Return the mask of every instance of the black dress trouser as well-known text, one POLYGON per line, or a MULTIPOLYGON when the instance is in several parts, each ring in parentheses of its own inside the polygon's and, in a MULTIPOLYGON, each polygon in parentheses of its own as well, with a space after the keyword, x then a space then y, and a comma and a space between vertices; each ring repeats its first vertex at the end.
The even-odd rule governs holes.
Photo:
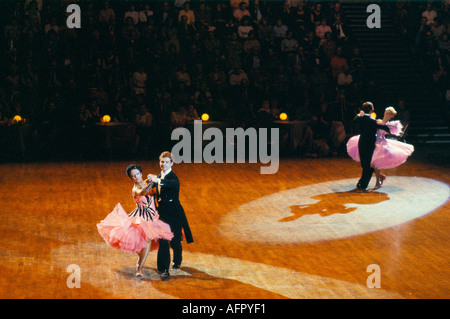
POLYGON ((362 169, 362 175, 360 179, 357 184, 358 188, 366 189, 367 188, 371 178, 374 170, 371 166, 371 162, 373 154, 375 147, 375 140, 369 139, 371 140, 361 140, 360 138, 358 145, 358 149, 360 157, 360 161, 362 169))
POLYGON ((181 264, 182 260, 182 247, 181 243, 182 237, 182 228, 180 223, 170 222, 162 220, 169 224, 174 235, 171 241, 160 239, 159 242, 159 249, 157 255, 157 267, 159 272, 169 272, 170 264, 170 247, 173 251, 173 264, 181 264))

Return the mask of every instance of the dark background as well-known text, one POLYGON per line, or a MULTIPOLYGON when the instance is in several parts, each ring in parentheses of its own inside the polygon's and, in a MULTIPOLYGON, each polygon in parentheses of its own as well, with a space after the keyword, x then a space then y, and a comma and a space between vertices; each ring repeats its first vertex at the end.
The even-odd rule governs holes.
MULTIPOLYGON (((368 3, 340 1, 341 10, 337 12, 334 1, 304 1, 304 10, 298 10, 297 1, 290 1, 291 7, 280 1, 248 1, 248 16, 234 15, 236 1, 189 1, 195 22, 187 27, 179 19, 181 1, 108 1, 116 19, 111 19, 110 11, 104 11, 105 1, 22 1, 0 1, 0 48, 0 161, 41 161, 146 158, 171 147, 170 134, 175 127, 186 126, 190 119, 189 105, 193 105, 198 115, 207 112, 211 120, 224 122, 229 127, 271 127, 281 112, 286 112, 290 120, 308 121, 317 139, 330 128, 317 125, 316 117, 343 122, 348 137, 358 133, 352 126, 351 121, 363 101, 373 101, 379 119, 385 107, 392 105, 399 111, 398 119, 410 124, 406 141, 428 150, 446 150, 450 141, 448 129, 449 51, 450 46, 446 36, 450 19, 448 1, 430 1, 436 16, 432 21, 422 19, 428 3, 423 1, 400 1, 378 2, 381 9, 381 29, 369 29, 366 24, 368 3), (112 122, 129 123, 132 129, 115 131, 111 154, 107 155, 104 132, 98 124, 105 113, 111 115, 112 122), (342 19, 346 38, 340 38, 334 30, 328 39, 322 39, 316 31, 316 23, 322 22, 334 29, 337 15, 342 19), (81 6, 81 29, 66 28, 66 8, 71 2, 81 6), (144 19, 125 20, 134 5, 137 16, 145 12, 145 4, 152 13, 144 19), (269 101, 270 112, 259 112, 265 100, 269 101), (151 125, 144 125, 145 113, 151 113, 151 125), (12 123, 14 115, 20 115, 26 122, 12 123), (344 81, 339 78, 339 73, 351 76, 351 81, 344 81), (146 74, 146 82, 138 81, 141 75, 146 74), (273 28, 280 19, 282 28, 273 28), (123 112, 116 111, 119 103, 123 112), (250 28, 253 34, 247 38, 250 28)), ((286 153, 282 156, 304 156, 312 150, 303 145, 286 153)), ((344 142, 333 155, 346 156, 344 142)))

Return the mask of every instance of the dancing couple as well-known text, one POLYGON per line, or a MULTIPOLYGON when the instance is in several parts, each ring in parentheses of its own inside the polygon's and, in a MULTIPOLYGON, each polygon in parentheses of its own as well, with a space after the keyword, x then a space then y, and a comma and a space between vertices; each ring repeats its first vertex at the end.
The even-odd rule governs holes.
POLYGON ((394 168, 404 163, 414 150, 413 145, 390 139, 386 139, 385 134, 389 134, 398 136, 402 131, 403 127, 400 121, 390 121, 397 113, 393 106, 386 108, 383 118, 377 120, 371 116, 374 109, 372 102, 363 103, 361 112, 355 117, 360 129, 360 134, 349 139, 347 146, 347 152, 352 159, 361 163, 362 171, 362 175, 357 184, 357 190, 366 190, 374 172, 376 176, 376 183, 374 189, 379 189, 383 184, 386 179, 385 175, 381 174, 380 170, 394 168))
POLYGON ((180 268, 182 260, 182 248, 183 230, 187 243, 193 242, 192 234, 183 208, 179 200, 180 184, 177 175, 172 171, 173 159, 171 152, 163 152, 159 158, 161 173, 157 175, 147 174, 147 179, 143 180, 142 168, 135 163, 127 167, 126 174, 134 183, 132 194, 137 207, 128 215, 119 203, 109 215, 97 225, 98 231, 107 244, 124 252, 138 254, 138 259, 136 267, 136 278, 144 279, 143 266, 149 252, 158 249, 157 258, 157 267, 161 280, 168 280, 170 276, 170 247, 173 251, 173 260, 172 269, 180 268))

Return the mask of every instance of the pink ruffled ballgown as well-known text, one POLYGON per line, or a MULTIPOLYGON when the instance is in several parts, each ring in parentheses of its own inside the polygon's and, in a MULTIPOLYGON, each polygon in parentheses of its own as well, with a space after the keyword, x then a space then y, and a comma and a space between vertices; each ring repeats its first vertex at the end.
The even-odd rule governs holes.
POLYGON ((137 206, 130 214, 127 214, 119 202, 111 213, 106 216, 97 226, 99 233, 106 242, 112 247, 128 253, 138 253, 147 246, 148 242, 151 241, 151 250, 158 249, 158 239, 172 240, 173 236, 169 225, 159 220, 159 215, 155 209, 153 197, 148 196, 142 196, 135 199, 137 206))
MULTIPOLYGON (((413 145, 395 140, 385 138, 386 131, 382 130, 377 130, 377 136, 375 144, 375 149, 372 157, 371 166, 377 169, 388 169, 396 167, 404 163, 409 156, 413 153, 414 149, 413 145)), ((359 162, 360 160, 358 148, 359 135, 351 137, 347 143, 347 152, 352 159, 359 162)), ((386 123, 389 128, 392 135, 399 135, 403 127, 400 121, 394 121, 386 123)))

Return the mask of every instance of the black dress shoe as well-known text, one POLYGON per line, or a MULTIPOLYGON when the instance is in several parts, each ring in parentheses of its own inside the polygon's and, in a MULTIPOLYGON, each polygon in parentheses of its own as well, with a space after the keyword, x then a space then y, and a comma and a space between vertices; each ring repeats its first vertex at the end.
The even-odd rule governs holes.
POLYGON ((161 280, 164 281, 168 280, 170 278, 170 274, 166 271, 167 272, 163 272, 160 276, 161 280))
POLYGON ((182 264, 177 264, 173 263, 172 265, 172 269, 179 269, 181 265, 182 264))

